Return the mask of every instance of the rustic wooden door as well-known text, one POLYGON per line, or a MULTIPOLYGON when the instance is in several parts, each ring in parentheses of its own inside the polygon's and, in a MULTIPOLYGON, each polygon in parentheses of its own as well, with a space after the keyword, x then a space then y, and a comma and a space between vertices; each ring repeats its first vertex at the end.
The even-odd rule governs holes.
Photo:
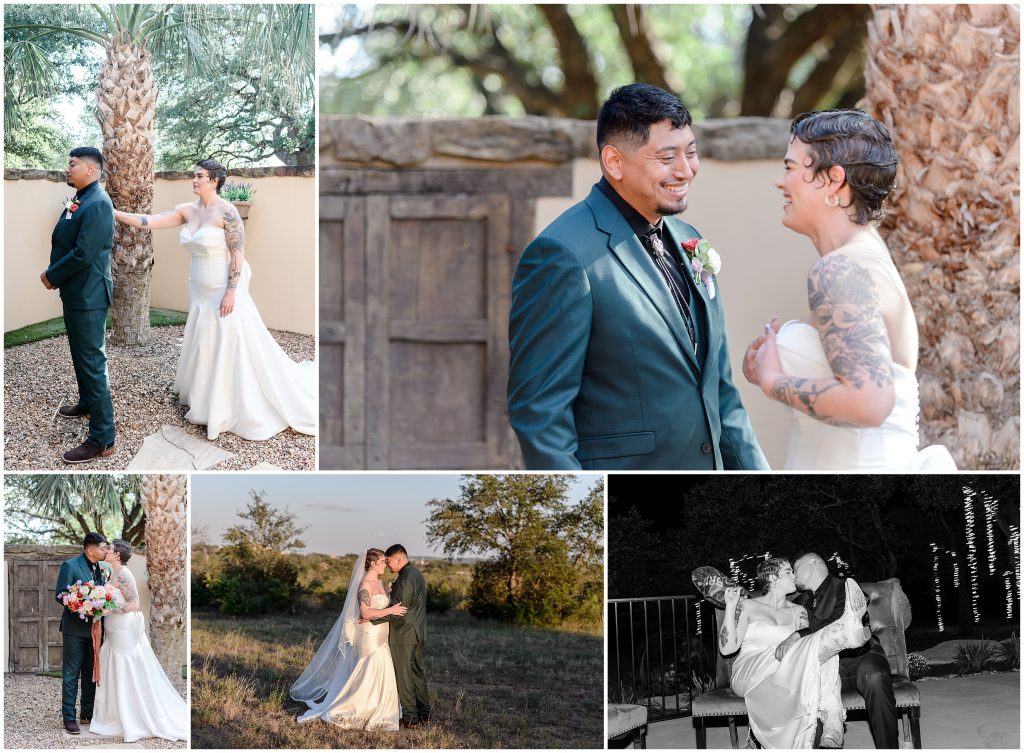
POLYGON ((500 194, 484 196, 373 194, 362 196, 324 196, 321 203, 321 468, 388 469, 508 468, 514 463, 513 436, 507 421, 506 396, 508 359, 507 326, 511 273, 510 196, 500 194))
POLYGON ((59 629, 63 609, 55 600, 54 586, 57 580, 61 561, 52 559, 9 559, 8 608, 9 612, 8 633, 10 637, 9 665, 8 670, 15 672, 36 672, 57 670, 61 669, 62 653, 61 635, 59 629))

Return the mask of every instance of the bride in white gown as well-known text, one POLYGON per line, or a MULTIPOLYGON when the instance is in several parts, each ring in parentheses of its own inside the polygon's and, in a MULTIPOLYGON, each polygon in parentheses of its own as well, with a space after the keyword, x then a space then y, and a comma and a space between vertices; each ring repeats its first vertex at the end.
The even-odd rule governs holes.
POLYGON ((166 676, 149 643, 144 617, 139 610, 139 595, 134 577, 125 565, 133 553, 129 543, 115 539, 105 558, 113 570, 109 585, 120 590, 125 602, 124 608, 106 615, 102 621, 104 637, 100 652, 100 673, 97 685, 93 718, 89 727, 90 733, 105 736, 122 737, 128 744, 141 739, 155 737, 170 740, 187 740, 190 726, 188 708, 166 676))
POLYGON ((182 405, 190 407, 184 418, 191 423, 206 426, 210 441, 229 431, 246 440, 266 440, 286 428, 310 435, 316 434, 316 370, 313 361, 294 363, 268 332, 249 293, 251 270, 244 258, 244 233, 242 221, 233 205, 218 196, 227 174, 225 168, 211 159, 196 164, 192 186, 199 199, 158 215, 143 215, 114 211, 117 221, 135 227, 158 229, 184 226, 180 232, 180 244, 192 255, 189 283, 189 310, 174 388, 182 405))
POLYGON ((857 110, 838 110, 804 114, 794 119, 783 178, 775 184, 785 196, 783 225, 812 239, 820 257, 808 274, 809 313, 806 319, 780 325, 776 318, 748 348, 742 368, 747 379, 790 409, 791 423, 785 469, 840 470, 918 469, 955 472, 955 464, 947 449, 937 445, 918 452, 919 395, 917 377, 918 331, 909 296, 885 244, 874 225, 882 218, 882 204, 894 186, 898 159, 886 126, 857 110))
POLYGON ((289 691, 292 698, 308 705, 310 709, 296 719, 301 722, 317 719, 347 728, 395 730, 399 728, 400 706, 394 667, 389 646, 389 624, 375 625, 368 621, 390 615, 404 615, 407 609, 399 603, 389 606, 389 597, 380 579, 385 569, 385 553, 378 549, 369 549, 357 559, 341 614, 307 667, 289 691))
POLYGON ((870 640, 870 631, 861 623, 867 606, 864 594, 852 579, 846 579, 846 609, 839 620, 795 642, 779 661, 775 650, 795 631, 808 625, 807 613, 803 607, 789 603, 785 597, 796 590, 794 572, 788 560, 772 557, 758 567, 758 580, 766 592, 763 596, 740 600, 741 588, 732 587, 725 590, 725 613, 719 638, 719 647, 724 656, 740 650, 732 665, 731 688, 736 695, 745 698, 751 733, 763 747, 785 749, 812 748, 818 719, 822 721, 821 747, 842 748, 845 711, 842 703, 838 653, 844 649, 857 647, 870 640))

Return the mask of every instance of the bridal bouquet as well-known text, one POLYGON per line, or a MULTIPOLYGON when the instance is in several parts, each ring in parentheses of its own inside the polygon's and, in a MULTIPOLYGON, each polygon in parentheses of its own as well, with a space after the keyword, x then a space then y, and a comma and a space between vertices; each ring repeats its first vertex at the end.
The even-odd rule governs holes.
POLYGON ((64 605, 83 620, 95 620, 110 612, 121 608, 124 604, 123 598, 118 590, 109 586, 97 585, 92 581, 83 582, 79 580, 61 593, 61 600, 64 605))

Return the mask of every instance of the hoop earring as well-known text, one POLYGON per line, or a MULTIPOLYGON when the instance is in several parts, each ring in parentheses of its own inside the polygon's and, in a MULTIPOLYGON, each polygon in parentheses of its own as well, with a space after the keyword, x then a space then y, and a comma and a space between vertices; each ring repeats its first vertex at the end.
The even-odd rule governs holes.
POLYGON ((829 195, 825 195, 825 205, 831 208, 837 208, 840 204, 840 200, 837 193, 830 196, 835 200, 835 203, 831 203, 829 195))

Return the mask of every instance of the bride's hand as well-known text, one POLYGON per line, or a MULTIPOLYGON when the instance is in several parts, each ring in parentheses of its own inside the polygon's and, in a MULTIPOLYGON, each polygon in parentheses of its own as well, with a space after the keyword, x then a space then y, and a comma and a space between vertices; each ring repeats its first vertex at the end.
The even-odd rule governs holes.
POLYGON ((753 369, 756 379, 753 383, 757 384, 769 398, 772 398, 772 390, 777 379, 784 374, 777 348, 777 333, 780 327, 778 318, 773 318, 771 324, 765 327, 764 341, 755 354, 753 360, 753 369))
POLYGON ((235 291, 232 289, 228 289, 222 299, 220 307, 220 317, 226 317, 232 313, 235 305, 235 291))
POLYGON ((773 333, 778 333, 781 326, 780 321, 777 317, 773 317, 771 321, 770 326, 765 328, 765 333, 756 338, 748 347, 744 356, 742 364, 742 370, 744 376, 748 382, 756 386, 762 386, 755 363, 758 354, 767 340, 767 334, 770 328, 773 333))
POLYGON ((388 608, 388 612, 393 615, 398 616, 404 616, 408 610, 407 607, 401 605, 401 602, 395 602, 397 603, 388 608))

